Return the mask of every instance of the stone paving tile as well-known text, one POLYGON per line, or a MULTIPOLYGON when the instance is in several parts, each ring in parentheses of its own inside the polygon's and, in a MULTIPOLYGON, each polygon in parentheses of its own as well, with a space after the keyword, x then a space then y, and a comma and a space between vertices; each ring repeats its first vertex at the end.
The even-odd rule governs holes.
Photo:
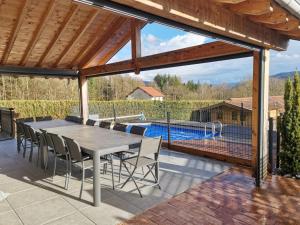
POLYGON ((79 212, 75 212, 75 213, 68 215, 64 217, 58 219, 45 224, 46 225, 64 225, 68 224, 75 225, 92 225, 96 224, 84 216, 80 213, 79 212))
POLYGON ((10 211, 5 213, 0 213, 0 225, 22 225, 22 223, 18 216, 16 215, 14 211, 10 211))
POLYGON ((57 219, 75 212, 75 208, 71 206, 68 202, 61 198, 57 197, 55 197, 55 198, 33 204, 20 208, 16 209, 17 214, 25 225, 35 225, 47 223, 47 222, 52 220, 57 219))

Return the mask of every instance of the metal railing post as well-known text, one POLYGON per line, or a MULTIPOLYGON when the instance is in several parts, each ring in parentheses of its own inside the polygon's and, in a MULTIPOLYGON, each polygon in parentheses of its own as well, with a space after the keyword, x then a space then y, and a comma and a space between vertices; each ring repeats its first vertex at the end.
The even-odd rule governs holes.
POLYGON ((170 126, 170 112, 167 112, 167 122, 168 132, 167 130, 168 134, 168 148, 170 148, 171 142, 170 126))
POLYGON ((279 156, 280 152, 281 144, 281 138, 280 123, 281 125, 282 114, 281 114, 277 117, 276 132, 277 130, 276 145, 276 168, 277 170, 280 166, 279 156))
POLYGON ((271 168, 271 172, 273 172, 273 131, 274 133, 273 126, 273 122, 274 122, 273 118, 270 117, 269 120, 269 128, 268 132, 269 131, 268 139, 269 141, 268 140, 269 153, 268 151, 269 157, 269 163, 271 168))

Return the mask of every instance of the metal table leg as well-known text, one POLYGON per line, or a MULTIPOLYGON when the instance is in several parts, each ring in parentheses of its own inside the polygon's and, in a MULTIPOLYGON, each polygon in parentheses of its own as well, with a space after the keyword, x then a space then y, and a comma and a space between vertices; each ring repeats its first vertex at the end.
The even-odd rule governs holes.
POLYGON ((95 207, 99 207, 101 202, 101 192, 100 175, 100 152, 98 151, 94 151, 93 154, 93 193, 94 205, 95 207))

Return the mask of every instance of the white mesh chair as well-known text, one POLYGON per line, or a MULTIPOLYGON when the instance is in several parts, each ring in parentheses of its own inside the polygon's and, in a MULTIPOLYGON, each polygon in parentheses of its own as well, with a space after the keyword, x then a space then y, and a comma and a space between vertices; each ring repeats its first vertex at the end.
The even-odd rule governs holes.
POLYGON ((160 190, 159 179, 159 154, 161 146, 162 138, 160 137, 158 138, 152 138, 142 139, 140 147, 139 152, 137 156, 130 157, 126 159, 123 159, 122 163, 129 175, 129 176, 126 181, 125 181, 121 187, 122 188, 131 180, 133 181, 141 197, 143 197, 139 188, 136 182, 136 180, 144 180, 151 173, 154 179, 154 183, 150 186, 158 186, 160 190), (136 170, 143 167, 147 167, 148 168, 148 172, 140 179, 138 179, 134 178, 134 173, 135 175, 136 170), (128 170, 127 164, 134 167, 132 171, 128 170), (154 168, 155 172, 152 172, 154 168))

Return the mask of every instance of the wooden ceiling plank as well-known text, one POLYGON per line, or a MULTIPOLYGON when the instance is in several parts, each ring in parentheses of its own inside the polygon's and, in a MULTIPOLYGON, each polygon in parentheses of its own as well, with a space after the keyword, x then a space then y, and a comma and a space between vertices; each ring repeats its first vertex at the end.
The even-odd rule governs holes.
POLYGON ((90 26, 92 24, 99 14, 97 10, 93 10, 95 11, 89 14, 91 15, 89 17, 83 25, 79 28, 77 33, 75 34, 73 38, 68 45, 61 54, 56 61, 53 66, 56 67, 62 62, 74 46, 78 43, 82 36, 83 36, 90 26))
POLYGON ((273 8, 272 9, 270 0, 248 0, 237 4, 235 4, 228 6, 230 10, 240 14, 253 15, 261 15, 266 14, 272 12, 273 8))
MULTIPOLYGON (((137 58, 137 63, 139 64, 139 68, 143 69, 147 69, 165 67, 183 63, 191 62, 201 60, 213 59, 218 57, 231 56, 236 54, 251 53, 251 51, 247 49, 222 42, 219 41, 215 42, 186 48, 163 53, 137 58)), ((81 76, 89 76, 102 75, 114 73, 130 72, 135 70, 135 66, 132 64, 132 60, 126 60, 124 61, 103 65, 82 69, 80 71, 81 76)))
POLYGON ((16 39, 21 27, 27 12, 29 7, 31 3, 31 0, 24 0, 19 12, 19 15, 16 21, 10 36, 8 44, 6 46, 3 56, 1 60, 1 64, 5 64, 7 61, 13 47, 16 39))
POLYGON ((287 16, 287 12, 280 7, 278 6, 273 4, 272 7, 273 7, 273 11, 269 13, 263 15, 253 16, 249 16, 249 18, 253 21, 258 23, 271 24, 278 24, 285 23, 286 21, 287 16))
POLYGON ((55 45, 60 38, 64 32, 64 31, 72 20, 76 13, 79 9, 78 5, 74 4, 72 4, 70 9, 62 24, 56 33, 54 37, 51 41, 47 47, 45 51, 40 58, 39 63, 38 61, 37 66, 40 66, 50 53, 55 45))
MULTIPOLYGON (((80 62, 85 55, 96 45, 98 41, 98 37, 97 35, 93 35, 88 42, 87 42, 73 59, 69 66, 77 67, 77 62, 80 62)), ((96 34, 103 32, 103 27, 99 25, 95 33, 96 34)), ((109 19, 111 17, 109 17, 105 19, 109 19)))
POLYGON ((33 37, 27 47, 24 53, 20 63, 22 66, 26 65, 27 61, 31 54, 33 50, 41 35, 46 27, 46 24, 53 12, 55 8, 57 0, 51 0, 48 5, 46 9, 45 9, 42 17, 35 31, 34 32, 33 37))
POLYGON ((98 55, 101 50, 101 49, 105 44, 118 30, 123 24, 123 23, 127 22, 127 19, 123 18, 118 18, 113 24, 111 27, 106 33, 103 38, 101 38, 99 42, 83 57, 79 64, 79 68, 81 68, 85 67, 98 55))

